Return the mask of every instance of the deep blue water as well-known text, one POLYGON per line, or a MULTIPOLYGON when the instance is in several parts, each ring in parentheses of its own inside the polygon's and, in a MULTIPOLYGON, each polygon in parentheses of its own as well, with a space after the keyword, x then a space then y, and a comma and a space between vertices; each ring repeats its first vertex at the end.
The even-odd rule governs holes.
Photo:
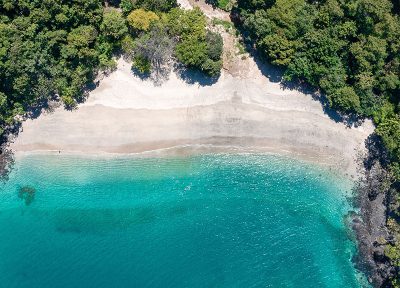
POLYGON ((98 287, 345 287, 359 287, 355 270, 351 261, 355 249, 345 225, 345 216, 350 209, 346 196, 351 186, 351 182, 317 166, 271 155, 211 155, 182 158, 97 158, 55 155, 32 155, 18 158, 8 182, 0 187, 0 287, 98 287), (19 189, 26 186, 34 188, 33 201, 28 205, 19 196, 19 189))

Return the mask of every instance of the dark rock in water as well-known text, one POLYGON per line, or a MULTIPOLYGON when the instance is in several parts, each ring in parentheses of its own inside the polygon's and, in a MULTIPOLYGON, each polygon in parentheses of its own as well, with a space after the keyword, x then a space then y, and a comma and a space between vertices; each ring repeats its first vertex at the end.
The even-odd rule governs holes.
POLYGON ((23 186, 25 187, 21 187, 18 192, 18 197, 23 200, 24 200, 26 206, 29 206, 34 200, 36 191, 35 188, 28 186, 23 186))
POLYGON ((7 180, 8 175, 14 163, 14 159, 12 151, 5 148, 0 147, 0 180, 7 180))
POLYGON ((360 213, 353 218, 352 225, 355 232, 358 243, 359 252, 355 260, 357 268, 365 273, 368 277, 369 282, 375 287, 390 287, 390 278, 394 276, 395 270, 392 266, 389 260, 385 255, 384 250, 389 241, 393 241, 393 236, 391 236, 386 226, 387 216, 387 192, 389 188, 387 184, 389 175, 377 160, 375 163, 369 163, 369 167, 366 167, 365 177, 361 179, 359 185, 356 190, 356 204, 360 209, 360 213))

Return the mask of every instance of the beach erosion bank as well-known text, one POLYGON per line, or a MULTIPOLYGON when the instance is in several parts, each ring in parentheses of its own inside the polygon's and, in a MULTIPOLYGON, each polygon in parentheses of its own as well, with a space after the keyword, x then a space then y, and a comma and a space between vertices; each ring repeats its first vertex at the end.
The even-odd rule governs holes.
POLYGON ((150 80, 144 80, 133 74, 130 64, 119 58, 117 70, 99 82, 99 86, 90 93, 86 102, 71 112, 60 107, 51 112, 45 112, 36 119, 29 119, 23 123, 22 130, 11 145, 13 152, 65 152, 92 154, 117 153, 122 154, 138 153, 163 150, 167 153, 195 153, 205 149, 209 152, 216 151, 238 150, 260 152, 272 152, 326 165, 354 176, 357 170, 356 157, 364 148, 365 139, 373 132, 373 125, 369 120, 356 127, 348 127, 343 123, 334 121, 325 112, 320 102, 311 96, 295 90, 284 89, 279 82, 273 82, 263 75, 256 65, 252 66, 246 76, 233 76, 224 71, 216 83, 202 84, 202 79, 195 76, 188 78, 173 72, 159 86, 150 80))

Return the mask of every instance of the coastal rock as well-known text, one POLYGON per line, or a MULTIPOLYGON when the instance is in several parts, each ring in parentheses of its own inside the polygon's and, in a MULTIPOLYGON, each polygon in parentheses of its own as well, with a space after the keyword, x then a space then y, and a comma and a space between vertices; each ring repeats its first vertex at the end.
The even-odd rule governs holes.
POLYGON ((390 287, 390 279, 396 272, 384 252, 385 245, 394 241, 394 237, 390 235, 386 226, 387 216, 387 192, 389 191, 388 182, 389 184, 387 171, 383 168, 380 161, 375 160, 369 155, 364 162, 365 172, 364 176, 360 181, 356 191, 356 206, 360 207, 359 214, 353 217, 352 226, 355 232, 358 243, 359 252, 355 260, 357 268, 366 274, 370 283, 375 287, 390 287))

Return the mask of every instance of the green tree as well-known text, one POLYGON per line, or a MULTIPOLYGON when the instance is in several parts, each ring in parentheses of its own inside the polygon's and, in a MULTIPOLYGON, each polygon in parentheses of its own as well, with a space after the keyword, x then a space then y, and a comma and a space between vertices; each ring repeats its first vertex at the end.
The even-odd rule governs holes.
POLYGON ((110 38, 111 42, 113 40, 119 40, 123 37, 125 36, 128 31, 128 29, 126 25, 125 20, 121 13, 114 9, 110 9, 112 10, 105 10, 103 17, 103 20, 100 26, 100 30, 103 35, 110 38))
POLYGON ((295 46, 294 48, 295 43, 289 40, 285 37, 277 34, 266 35, 259 43, 258 46, 262 51, 270 59, 273 64, 286 66, 290 63, 294 55, 295 51, 295 46))
POLYGON ((207 31, 206 35, 205 40, 207 44, 207 54, 210 59, 216 61, 220 60, 223 50, 223 41, 222 37, 219 33, 208 31, 207 31))
POLYGON ((121 0, 120 5, 120 7, 123 13, 126 15, 128 14, 134 9, 135 5, 134 5, 132 0, 121 0))
POLYGON ((136 31, 147 31, 150 29, 150 25, 155 22, 159 20, 159 17, 154 12, 150 11, 145 11, 145 10, 141 8, 133 11, 128 15, 127 20, 129 25, 136 31))
POLYGON ((330 101, 331 105, 344 111, 350 112, 355 111, 355 112, 359 111, 360 105, 360 100, 358 96, 352 87, 346 86, 347 87, 340 88, 332 93, 333 94, 328 94, 328 98, 330 101))

